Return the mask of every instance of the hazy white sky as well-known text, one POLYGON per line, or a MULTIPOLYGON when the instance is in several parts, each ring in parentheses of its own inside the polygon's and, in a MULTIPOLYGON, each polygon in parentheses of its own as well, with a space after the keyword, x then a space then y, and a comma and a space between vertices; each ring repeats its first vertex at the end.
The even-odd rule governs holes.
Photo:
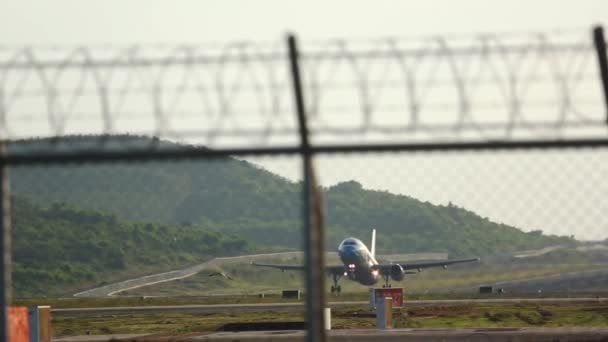
POLYGON ((37 1, 29 0, 5 0, 0 7, 0 40, 1 44, 62 43, 88 43, 201 42, 235 40, 273 40, 290 30, 308 38, 402 35, 465 33, 484 31, 585 28, 608 18, 608 1, 600 0, 533 0, 513 0, 505 1, 475 0, 443 1, 435 0, 413 1, 347 1, 223 0, 219 1, 187 0, 166 1, 152 0, 107 0, 103 1, 69 0, 37 1))
MULTIPOLYGON (((4 0, 0 6, 0 46, 49 44, 54 45, 93 44, 198 43, 240 40, 274 41, 293 31, 303 38, 411 36, 486 32, 587 29, 598 23, 605 24, 608 17, 608 0, 526 0, 494 1, 490 0, 354 1, 223 0, 219 1, 187 0, 164 1, 152 0, 106 0, 102 1, 68 0, 37 1, 27 0, 4 0)), ((366 187, 398 192, 436 203, 452 201, 498 221, 513 224, 526 230, 539 229, 560 234, 573 234, 584 239, 608 237, 608 221, 603 213, 608 212, 607 157, 604 152, 597 154, 530 155, 509 157, 479 156, 419 156, 408 158, 324 158, 319 163, 322 180, 327 185, 343 180, 357 179, 366 187)), ((266 159, 261 162, 273 171, 296 179, 300 168, 295 160, 281 162, 266 159)))

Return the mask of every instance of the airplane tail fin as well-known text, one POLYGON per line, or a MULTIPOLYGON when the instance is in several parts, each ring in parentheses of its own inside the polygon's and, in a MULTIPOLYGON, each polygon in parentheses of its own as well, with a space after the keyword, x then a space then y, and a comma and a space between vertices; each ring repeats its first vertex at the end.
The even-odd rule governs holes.
POLYGON ((376 229, 373 229, 372 232, 371 249, 371 256, 375 258, 376 244, 376 229))

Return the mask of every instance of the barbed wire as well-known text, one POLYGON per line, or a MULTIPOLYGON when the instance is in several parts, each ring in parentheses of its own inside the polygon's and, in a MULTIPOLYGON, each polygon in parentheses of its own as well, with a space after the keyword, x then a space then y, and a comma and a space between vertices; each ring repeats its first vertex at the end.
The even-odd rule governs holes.
MULTIPOLYGON (((300 43, 306 105, 313 142, 359 142, 457 140, 510 140, 520 138, 591 136, 606 135, 601 89, 591 36, 585 32, 574 34, 570 32, 444 37, 312 41, 300 43)), ((265 43, 238 42, 224 45, 204 45, 104 47, 0 48, 0 139, 7 140, 39 136, 60 136, 68 134, 109 134, 132 133, 178 138, 195 138, 208 146, 298 143, 298 130, 293 108, 286 49, 281 42, 265 43)))

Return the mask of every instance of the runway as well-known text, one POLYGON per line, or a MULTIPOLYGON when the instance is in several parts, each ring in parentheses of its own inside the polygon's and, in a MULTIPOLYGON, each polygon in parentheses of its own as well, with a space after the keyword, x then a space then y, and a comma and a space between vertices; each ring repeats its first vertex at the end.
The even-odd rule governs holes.
MULTIPOLYGON (((81 316, 94 315, 98 316, 117 315, 143 314, 160 313, 206 313, 238 311, 238 312, 249 311, 284 311, 305 310, 304 302, 297 302, 293 303, 270 303, 248 304, 224 304, 190 305, 146 306, 114 307, 68 308, 58 308, 52 309, 53 316, 81 316)), ((533 298, 477 299, 431 300, 419 300, 405 301, 403 305, 407 307, 418 306, 440 306, 470 304, 517 304, 521 303, 534 304, 562 304, 566 303, 575 304, 600 303, 608 302, 608 298, 589 298, 533 298)), ((329 302, 329 307, 334 308, 353 306, 368 306, 368 301, 344 301, 342 302, 329 302)))
MULTIPOLYGON (((524 328, 470 328, 398 329, 344 329, 327 331, 328 341, 382 342, 405 341, 438 342, 452 341, 483 342, 531 341, 542 342, 605 341, 608 336, 608 328, 541 328, 528 327, 524 328)), ((287 331, 220 332, 180 335, 170 334, 74 336, 70 337, 54 338, 53 342, 72 342, 129 341, 249 341, 305 341, 305 332, 301 330, 287 331)))
MULTIPOLYGON (((491 341, 496 342, 527 341, 543 342, 605 341, 608 334, 608 328, 437 328, 433 329, 353 329, 333 330, 327 331, 328 341, 383 342, 403 341, 438 342, 452 341, 483 342, 491 341)), ((192 336, 186 341, 305 341, 305 331, 275 331, 273 332, 229 332, 215 333, 199 336, 192 336)))

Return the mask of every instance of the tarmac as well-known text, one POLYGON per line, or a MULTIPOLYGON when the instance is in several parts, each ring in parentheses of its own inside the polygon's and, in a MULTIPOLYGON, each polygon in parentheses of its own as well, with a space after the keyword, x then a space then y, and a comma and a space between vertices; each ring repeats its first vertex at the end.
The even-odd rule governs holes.
MULTIPOLYGON (((608 341, 608 327, 606 328, 468 328, 447 329, 443 328, 431 329, 355 329, 333 330, 327 331, 328 341, 382 342, 403 341, 410 341, 433 342, 437 341, 498 342, 514 342, 533 341, 537 342, 608 341)), ((78 336, 53 339, 54 342, 73 342, 80 341, 87 342, 110 341, 229 341, 233 342, 262 341, 305 341, 305 331, 301 330, 291 331, 283 331, 227 332, 217 332, 202 334, 174 335, 116 335, 78 336)))

